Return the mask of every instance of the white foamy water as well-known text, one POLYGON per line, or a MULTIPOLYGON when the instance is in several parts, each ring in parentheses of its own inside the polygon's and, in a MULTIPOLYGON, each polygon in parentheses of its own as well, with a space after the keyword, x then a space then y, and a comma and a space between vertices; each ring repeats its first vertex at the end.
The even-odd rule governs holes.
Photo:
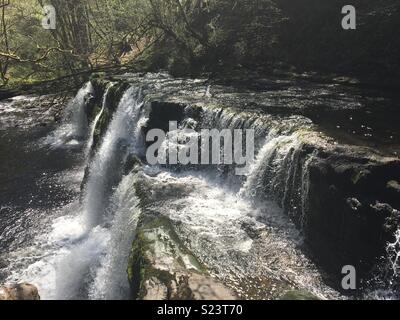
MULTIPOLYGON (((23 252, 14 252, 15 266, 6 282, 27 282, 35 284, 38 288, 42 299, 48 300, 55 299, 123 299, 128 297, 129 293, 126 271, 129 249, 133 239, 135 222, 134 212, 137 203, 132 185, 134 181, 131 176, 124 177, 121 183, 116 180, 117 189, 108 188, 108 181, 115 179, 115 170, 120 169, 127 154, 136 150, 136 143, 140 140, 138 126, 144 123, 140 115, 141 106, 140 93, 131 87, 125 93, 93 160, 82 204, 76 202, 65 207, 53 223, 37 235, 31 247, 23 251, 30 254, 27 258, 23 252)), ((76 180, 72 179, 72 184, 76 184, 76 180)), ((81 107, 78 103, 74 107, 81 107)))
MULTIPOLYGON (((90 238, 85 232, 80 219, 79 214, 71 214, 71 212, 79 212, 80 208, 78 203, 73 203, 68 205, 62 209, 61 217, 57 218, 50 227, 41 230, 42 234, 38 234, 31 246, 25 249, 25 253, 19 251, 12 253, 12 258, 14 267, 12 273, 7 280, 8 283, 15 282, 27 282, 35 284, 38 288, 42 299, 46 300, 64 297, 68 295, 60 295, 60 288, 73 286, 66 284, 75 280, 76 274, 72 279, 66 278, 61 279, 60 275, 71 270, 71 263, 65 263, 65 258, 69 256, 74 252, 81 251, 76 256, 75 264, 83 264, 92 257, 91 251, 84 252, 84 247, 88 248, 88 242, 90 238)), ((101 248, 101 240, 97 245, 101 248)))
POLYGON ((156 190, 170 188, 178 190, 176 197, 156 203, 158 211, 169 216, 177 224, 177 231, 193 253, 210 268, 211 273, 222 281, 229 284, 246 297, 247 292, 240 292, 242 283, 254 278, 258 279, 259 283, 252 284, 255 289, 267 278, 284 280, 302 289, 312 292, 321 298, 340 297, 337 293, 324 284, 316 266, 301 252, 302 238, 289 218, 283 215, 280 209, 272 203, 265 203, 264 207, 255 208, 246 199, 219 185, 212 182, 207 178, 194 173, 176 174, 163 172, 152 178, 148 177, 156 190), (261 222, 268 220, 268 225, 261 222))
POLYGON ((392 273, 392 277, 397 277, 399 276, 400 264, 400 229, 398 229, 395 234, 395 240, 393 243, 389 243, 386 250, 387 250, 387 254, 389 263, 389 265, 391 268, 392 273))
POLYGON ((115 194, 112 199, 112 206, 115 216, 110 232, 111 238, 105 253, 102 258, 100 266, 95 273, 94 280, 89 291, 89 298, 96 300, 121 300, 128 299, 130 295, 130 291, 126 272, 130 250, 135 235, 134 231, 137 223, 138 215, 138 208, 137 210, 138 201, 135 194, 135 178, 132 174, 124 177, 115 194))
POLYGON ((240 191, 240 195, 250 198, 256 198, 258 189, 263 188, 264 183, 263 176, 266 170, 270 170, 275 167, 280 169, 283 160, 291 148, 295 148, 299 145, 295 134, 288 136, 282 136, 274 137, 272 134, 267 137, 264 145, 258 153, 255 161, 250 168, 246 181, 240 191))
POLYGON ((36 238, 33 245, 22 252, 15 252, 12 257, 14 261, 15 268, 6 282, 11 283, 29 282, 34 284, 38 287, 42 300, 102 299, 126 299, 129 295, 129 289, 126 272, 128 257, 133 239, 136 220, 134 214, 137 202, 133 194, 132 177, 126 176, 112 198, 113 204, 110 208, 110 214, 115 214, 115 218, 109 226, 97 226, 88 231, 83 220, 82 209, 78 202, 63 208, 64 215, 54 221, 50 229, 46 230, 36 238))
POLYGON ((81 144, 86 138, 88 134, 88 121, 85 108, 88 99, 93 96, 94 90, 91 82, 88 82, 80 89, 75 97, 69 103, 64 112, 63 119, 63 123, 44 140, 44 144, 48 145, 53 148, 58 148, 64 146, 72 146, 81 144))
POLYGON ((394 233, 394 241, 387 244, 386 249, 386 255, 382 263, 378 266, 378 270, 374 278, 370 281, 370 285, 365 295, 365 299, 384 300, 396 300, 400 299, 398 290, 400 273, 400 228, 394 233))
POLYGON ((128 290, 125 270, 131 243, 133 238, 133 232, 129 232, 129 222, 133 214, 133 209, 136 204, 135 199, 132 195, 126 199, 129 188, 129 178, 124 179, 120 184, 117 172, 123 164, 128 151, 134 151, 137 141, 135 133, 140 116, 142 103, 140 99, 140 93, 133 88, 129 88, 123 96, 91 165, 82 205, 82 211, 79 216, 80 226, 83 230, 83 239, 61 260, 56 285, 57 290, 56 297, 62 299, 89 298, 97 299, 108 298, 122 298, 128 295, 128 290), (108 183, 117 178, 116 184, 120 186, 110 200, 112 190, 108 183))
POLYGON ((122 164, 129 152, 134 152, 138 141, 137 132, 137 127, 140 117, 143 103, 140 98, 140 93, 131 86, 126 92, 122 98, 100 146, 90 166, 89 178, 85 188, 83 205, 84 207, 85 223, 88 230, 104 222, 104 211, 107 206, 107 193, 111 189, 110 182, 114 179, 118 179, 121 170, 122 164))

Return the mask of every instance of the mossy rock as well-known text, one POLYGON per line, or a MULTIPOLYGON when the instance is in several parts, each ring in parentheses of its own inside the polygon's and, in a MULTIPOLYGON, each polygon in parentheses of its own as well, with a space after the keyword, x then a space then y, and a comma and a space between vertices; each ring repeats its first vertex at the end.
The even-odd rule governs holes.
POLYGON ((173 228, 172 224, 168 218, 162 216, 158 217, 150 216, 145 214, 142 218, 137 229, 137 234, 132 246, 128 267, 128 278, 135 298, 143 299, 147 293, 145 282, 152 278, 157 280, 164 286, 171 289, 177 273, 185 274, 188 271, 206 274, 205 268, 201 264, 182 244, 173 228))
POLYGON ((320 299, 311 293, 306 291, 300 290, 292 290, 287 292, 279 299, 282 300, 320 300, 320 299))
POLYGON ((138 181, 135 185, 136 194, 139 199, 140 216, 136 230, 136 236, 133 242, 128 264, 127 272, 133 299, 172 300, 211 299, 235 299, 235 295, 223 285, 210 277, 206 268, 183 243, 176 231, 174 223, 167 217, 156 211, 157 201, 164 201, 152 194, 150 186, 146 185, 146 179, 140 179, 140 172, 138 172, 138 181))

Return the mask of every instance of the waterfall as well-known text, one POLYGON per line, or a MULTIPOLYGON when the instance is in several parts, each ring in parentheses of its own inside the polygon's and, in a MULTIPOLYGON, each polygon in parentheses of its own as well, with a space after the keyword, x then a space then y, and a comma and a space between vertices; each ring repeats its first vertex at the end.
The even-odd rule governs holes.
POLYGON ((139 139, 141 114, 143 104, 140 90, 130 87, 124 94, 110 123, 106 133, 90 165, 89 177, 85 189, 81 215, 74 219, 78 219, 82 232, 77 244, 73 244, 72 248, 66 256, 58 263, 57 272, 57 291, 56 296, 63 299, 88 298, 99 299, 116 297, 121 298, 127 297, 128 289, 123 280, 126 280, 126 263, 129 252, 129 246, 132 242, 133 232, 129 232, 130 228, 134 229, 128 221, 132 221, 136 200, 130 175, 123 179, 123 167, 127 156, 140 148, 137 144, 142 141, 139 139))
POLYGON ((86 107, 88 100, 94 96, 94 89, 91 82, 87 82, 78 92, 74 98, 69 102, 63 114, 62 124, 52 133, 47 137, 45 138, 44 143, 52 148, 58 148, 67 145, 78 145, 88 136, 88 121, 86 111, 86 107))
MULTIPOLYGON (((305 117, 277 115, 251 109, 253 105, 240 97, 237 109, 227 106, 230 98, 217 100, 220 89, 207 87, 205 96, 210 103, 200 103, 195 94, 186 100, 180 98, 180 94, 189 96, 183 79, 166 85, 156 76, 141 77, 138 82, 148 94, 146 105, 141 88, 129 87, 123 94, 117 106, 110 103, 126 86, 126 81, 110 92, 111 87, 119 85, 110 83, 105 89, 101 103, 93 109, 87 107, 95 92, 91 82, 85 84, 66 108, 62 123, 45 141, 51 148, 66 147, 65 153, 74 157, 78 152, 70 152, 73 146, 82 147, 85 157, 76 158, 82 161, 75 167, 77 179, 71 185, 76 193, 49 213, 47 229, 34 238, 30 250, 21 249, 12 262, 18 271, 8 278, 9 282, 29 282, 38 286, 43 299, 127 299, 130 292, 126 271, 127 263, 139 218, 146 217, 148 210, 168 219, 182 244, 206 267, 210 275, 240 290, 248 290, 252 299, 253 289, 263 289, 259 296, 265 299, 271 292, 269 285, 264 285, 271 275, 297 287, 321 293, 325 288, 318 269, 308 257, 304 241, 308 236, 306 227, 319 225, 307 218, 317 216, 319 201, 325 201, 324 186, 320 187, 316 182, 325 165, 335 161, 326 170, 331 175, 336 175, 336 159, 329 156, 341 153, 324 134, 305 117), (245 176, 235 175, 236 164, 155 166, 144 163, 143 168, 127 173, 135 161, 132 157, 145 155, 144 129, 165 128, 169 119, 177 119, 178 129, 168 133, 160 151, 167 151, 172 146, 181 151, 187 147, 187 138, 198 142, 202 129, 230 130, 243 129, 254 129, 256 157, 245 176), (139 205, 146 195, 154 198, 141 209, 139 205), (88 123, 87 111, 97 112, 92 123, 88 123), (78 196, 80 181, 86 167, 82 193, 78 196), (321 199, 313 197, 321 190, 321 199), (188 135, 183 129, 194 129, 188 135)), ((379 283, 385 291, 384 296, 396 296, 399 286, 400 228, 395 234, 395 240, 387 245, 385 259, 380 266, 379 283)), ((198 92, 204 100, 204 86, 198 92)), ((48 179, 44 173, 40 183, 48 179)), ((60 182, 54 176, 54 184, 60 182)), ((336 189, 336 179, 332 184, 336 189)))
POLYGON ((72 103, 72 108, 74 109, 72 119, 73 127, 73 131, 72 136, 76 137, 79 139, 81 139, 87 135, 88 125, 87 115, 85 108, 89 95, 93 95, 93 87, 91 83, 92 82, 88 82, 78 93, 72 103))
POLYGON ((111 189, 118 183, 122 176, 123 163, 128 153, 134 153, 138 148, 136 144, 139 140, 139 134, 137 127, 140 120, 141 110, 143 103, 141 96, 140 90, 131 87, 124 94, 115 113, 101 144, 90 165, 89 178, 85 190, 83 203, 85 219, 85 224, 89 230, 105 221, 106 217, 104 215, 107 204, 107 197, 111 189))
POLYGON ((265 193, 265 188, 274 188, 278 183, 276 179, 278 175, 278 171, 282 169, 283 164, 285 157, 289 154, 289 150, 297 145, 295 136, 283 136, 275 137, 271 134, 266 138, 266 142, 257 155, 256 160, 252 166, 248 175, 246 181, 240 191, 240 194, 251 199, 260 199, 265 193))
POLYGON ((127 281, 126 270, 131 246, 135 235, 134 231, 138 217, 138 200, 135 194, 135 174, 130 174, 124 177, 111 200, 112 203, 111 207, 113 212, 115 212, 115 217, 110 230, 111 238, 107 248, 106 252, 96 273, 94 281, 89 291, 89 298, 96 300, 102 299, 109 300, 121 300, 129 298, 130 287, 127 281))
POLYGON ((94 140, 95 131, 97 127, 97 125, 103 114, 105 109, 108 95, 110 89, 111 89, 113 85, 112 83, 107 86, 107 87, 102 100, 102 106, 100 111, 96 116, 92 124, 91 123, 90 131, 89 140, 86 146, 85 154, 86 158, 88 158, 93 146, 94 140))
MULTIPOLYGON (((133 239, 137 213, 134 186, 135 178, 133 174, 124 176, 124 165, 128 155, 140 153, 142 149, 141 127, 145 122, 141 90, 130 87, 123 95, 97 150, 91 159, 86 158, 89 169, 87 182, 83 195, 83 202, 78 200, 62 209, 62 215, 53 222, 51 229, 38 238, 35 249, 38 259, 24 270, 10 276, 9 281, 25 281, 37 284, 43 299, 124 299, 129 297, 126 269, 130 246, 133 239)), ((74 100, 73 106, 84 109, 84 105, 79 103, 90 91, 90 85, 85 85, 74 100)), ((93 122, 90 133, 94 134, 94 129, 105 109, 107 90, 104 95, 102 109, 93 122)), ((74 125, 63 129, 64 134, 72 134, 74 125)), ((80 114, 81 110, 77 111, 70 110, 71 114, 80 114)), ((71 117, 71 125, 78 117, 71 117)), ((73 108, 71 103, 68 108, 73 108)))

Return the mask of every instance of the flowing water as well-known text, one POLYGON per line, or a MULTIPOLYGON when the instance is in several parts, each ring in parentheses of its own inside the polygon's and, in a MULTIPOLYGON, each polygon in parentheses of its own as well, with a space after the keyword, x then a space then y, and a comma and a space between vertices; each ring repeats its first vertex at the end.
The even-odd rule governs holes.
MULTIPOLYGON (((220 168, 206 168, 200 171, 185 170, 176 172, 164 167, 150 167, 145 165, 143 171, 126 173, 127 158, 133 154, 141 157, 144 153, 143 129, 148 119, 144 94, 139 86, 132 86, 126 90, 118 104, 107 130, 92 155, 96 127, 104 112, 111 84, 104 94, 100 111, 90 125, 85 112, 86 101, 94 95, 92 84, 88 82, 67 106, 62 123, 56 127, 50 126, 25 130, 18 128, 0 130, 2 147, 0 172, 7 183, 1 193, 0 212, 0 282, 28 282, 37 285, 42 299, 128 299, 130 295, 126 272, 127 262, 139 215, 135 184, 143 180, 155 191, 181 190, 183 192, 171 191, 171 196, 161 203, 157 209, 173 221, 182 240, 201 262, 205 264, 213 276, 232 288, 243 298, 262 299, 274 297, 269 286, 264 289, 263 284, 276 281, 271 290, 279 290, 279 283, 284 282, 312 293, 322 299, 341 298, 340 294, 325 284, 323 274, 311 259, 301 234, 277 203, 264 195, 281 192, 281 181, 288 180, 292 151, 299 146, 299 136, 311 133, 309 120, 300 116, 289 117, 277 121, 266 115, 246 117, 216 109, 209 111, 202 120, 203 127, 222 128, 255 128, 257 137, 257 157, 244 178, 222 176, 220 168), (89 167, 82 192, 80 188, 86 167, 89 167), (10 159, 19 159, 14 169, 10 159), (270 130, 266 130, 262 123, 269 123, 270 130), (12 148, 9 143, 18 144, 18 149, 12 148)), ((399 231, 396 242, 388 245, 388 258, 394 274, 398 273, 399 231)), ((13 101, 1 104, 0 116, 3 121, 9 121, 10 112, 19 113, 13 107, 13 101)), ((196 125, 189 115, 183 122, 186 126, 196 125)), ((206 87, 206 98, 211 96, 210 87, 206 87)), ((20 97, 32 100, 36 97, 20 97)))
POLYGON ((80 89, 75 98, 70 101, 64 111, 63 116, 63 123, 51 134, 44 139, 44 143, 49 145, 53 148, 59 148, 65 146, 75 146, 81 144, 87 137, 89 128, 85 108, 84 108, 86 101, 94 95, 92 85, 89 81, 80 89))
POLYGON ((110 89, 112 88, 113 84, 111 84, 107 86, 107 87, 102 100, 102 106, 100 111, 99 111, 90 127, 90 132, 85 152, 86 157, 88 158, 92 149, 94 141, 94 136, 96 128, 104 112, 106 105, 108 94, 110 89))
MULTIPOLYGON (((80 299, 95 298, 121 299, 128 297, 129 290, 125 275, 126 262, 134 234, 134 218, 132 214, 137 204, 131 188, 129 176, 122 179, 122 173, 118 173, 119 167, 128 153, 136 151, 136 144, 140 141, 136 124, 140 118, 141 102, 139 91, 131 88, 124 95, 98 151, 93 158, 82 204, 77 196, 70 198, 68 204, 58 207, 56 213, 51 212, 47 224, 41 224, 25 248, 9 252, 6 256, 9 266, 5 272, 8 276, 6 282, 27 281, 38 285, 42 299, 80 299), (114 185, 109 184, 114 180, 114 185)), ((76 133, 87 126, 81 125, 88 120, 79 118, 86 113, 76 110, 72 117, 68 114, 61 126, 54 131, 49 133, 45 139, 39 139, 41 151, 57 149, 82 153, 85 143, 81 140, 79 152, 70 142, 70 137, 84 137, 76 133)), ((72 172, 62 172, 54 184, 77 188, 82 180, 85 165, 82 160, 72 172), (76 175, 71 181, 65 181, 70 173, 76 175)), ((82 96, 87 94, 90 85, 86 85, 69 105, 84 110, 85 104, 82 96)), ((2 232, 2 241, 9 231, 2 232)))

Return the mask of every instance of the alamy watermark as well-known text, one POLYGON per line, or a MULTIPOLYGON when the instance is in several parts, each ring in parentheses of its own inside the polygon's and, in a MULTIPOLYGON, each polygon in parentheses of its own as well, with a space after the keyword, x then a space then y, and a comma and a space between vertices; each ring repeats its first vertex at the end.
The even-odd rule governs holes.
POLYGON ((342 14, 344 14, 345 15, 342 20, 342 28, 345 30, 355 30, 357 26, 356 25, 356 10, 354 6, 350 5, 347 5, 342 8, 342 14))
POLYGON ((342 275, 344 275, 344 276, 341 283, 342 289, 347 290, 356 290, 356 269, 354 266, 350 265, 345 265, 347 266, 343 266, 342 271, 342 275))
POLYGON ((43 6, 43 12, 44 16, 42 20, 42 27, 47 30, 55 30, 56 28, 56 10, 54 6, 50 5, 47 5, 43 6))
MULTIPOLYGON (((356 8, 352 5, 344 5, 341 12, 344 16, 341 21, 341 25, 344 30, 354 30, 357 28, 356 19, 356 8)), ((43 12, 44 16, 42 20, 42 27, 48 30, 52 30, 56 29, 56 10, 54 6, 50 5, 43 5, 43 12)), ((3 5, 4 6, 9 5, 9 1, 3 5)))
POLYGON ((160 129, 153 129, 149 131, 146 137, 147 142, 154 143, 148 147, 146 155, 147 161, 150 165, 211 165, 235 165, 235 171, 236 175, 246 175, 250 166, 254 161, 255 150, 254 139, 255 134, 253 129, 249 129, 243 130, 239 129, 235 130, 226 129, 222 130, 212 129, 204 129, 199 132, 192 129, 179 129, 176 120, 169 122, 169 132, 167 133, 160 129))

